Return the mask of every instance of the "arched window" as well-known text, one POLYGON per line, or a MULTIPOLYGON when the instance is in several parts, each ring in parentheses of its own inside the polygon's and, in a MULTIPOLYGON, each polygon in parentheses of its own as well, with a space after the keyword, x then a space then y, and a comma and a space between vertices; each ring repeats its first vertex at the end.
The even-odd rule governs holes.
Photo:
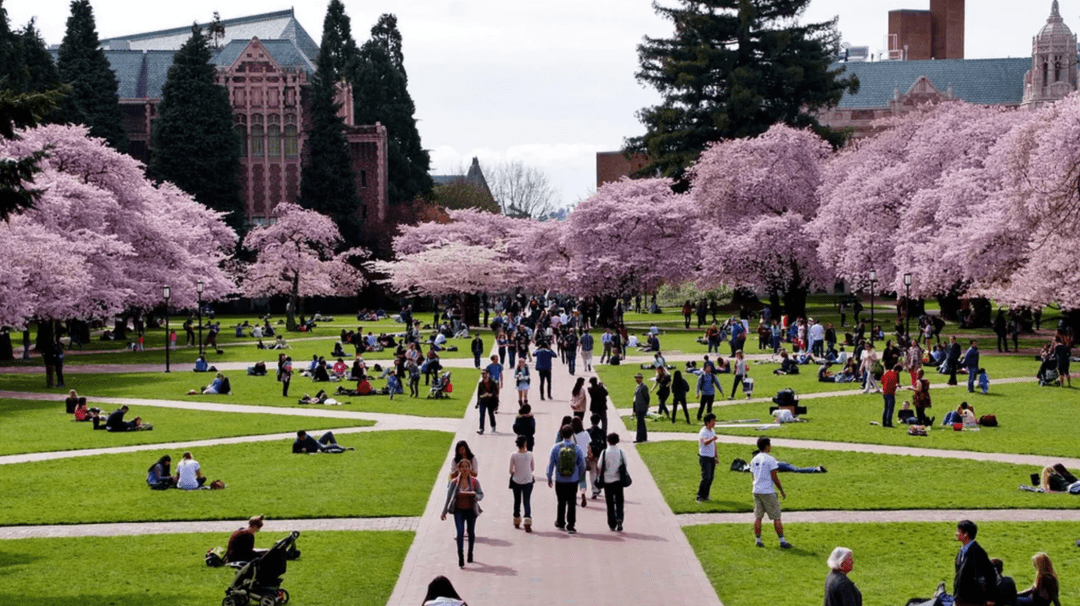
POLYGON ((273 124, 267 127, 267 140, 268 156, 271 158, 281 158, 281 130, 279 126, 273 124))
POLYGON ((265 152, 265 139, 263 126, 259 125, 253 125, 250 132, 251 152, 251 157, 263 157, 265 152))
POLYGON ((298 130, 296 125, 292 124, 289 124, 285 126, 284 134, 285 132, 285 157, 297 157, 299 151, 298 130))
POLYGON ((247 130, 244 124, 238 124, 234 126, 234 131, 240 144, 240 157, 247 157, 247 130))
POLYGON ((1055 61, 1054 82, 1059 82, 1062 80, 1061 73, 1062 69, 1060 60, 1055 61))
POLYGON ((1049 67, 1048 62, 1044 61, 1042 65, 1042 86, 1045 87, 1048 85, 1049 71, 1049 67))

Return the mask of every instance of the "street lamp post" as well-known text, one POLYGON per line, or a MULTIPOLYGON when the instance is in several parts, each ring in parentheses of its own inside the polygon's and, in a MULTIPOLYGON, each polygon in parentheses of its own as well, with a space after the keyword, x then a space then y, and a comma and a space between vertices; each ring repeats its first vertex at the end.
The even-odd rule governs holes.
POLYGON ((165 303, 165 311, 166 351, 166 367, 165 372, 170 373, 170 347, 171 343, 169 325, 169 301, 171 294, 171 288, 168 286, 163 286, 162 292, 165 303))
POLYGON ((197 314, 198 312, 199 334, 199 356, 201 357, 203 353, 202 314, 202 295, 204 291, 204 282, 200 279, 197 283, 198 307, 197 314))
POLYGON ((904 281, 906 294, 905 295, 905 335, 907 336, 909 343, 911 342, 910 335, 910 289, 912 282, 912 273, 905 273, 903 277, 904 281))
POLYGON ((871 269, 869 273, 869 278, 871 294, 871 319, 870 340, 870 344, 873 345, 875 333, 874 297, 875 293, 874 288, 877 280, 876 271, 877 270, 871 269))

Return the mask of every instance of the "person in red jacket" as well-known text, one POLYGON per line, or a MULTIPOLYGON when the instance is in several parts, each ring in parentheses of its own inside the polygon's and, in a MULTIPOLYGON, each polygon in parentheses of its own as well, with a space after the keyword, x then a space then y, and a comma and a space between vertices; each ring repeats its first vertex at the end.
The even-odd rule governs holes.
POLYGON ((881 381, 881 387, 884 405, 882 421, 882 427, 894 427, 893 421, 896 399, 896 393, 899 383, 899 376, 902 369, 901 365, 897 364, 883 374, 881 381))

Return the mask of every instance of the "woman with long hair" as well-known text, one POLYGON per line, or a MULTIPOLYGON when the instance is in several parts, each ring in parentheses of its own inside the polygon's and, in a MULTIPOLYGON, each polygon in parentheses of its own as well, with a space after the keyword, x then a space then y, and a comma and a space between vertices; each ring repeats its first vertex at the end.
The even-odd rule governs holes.
POLYGON ((919 424, 924 425, 932 425, 934 419, 928 418, 925 411, 932 406, 930 392, 930 382, 925 378, 923 368, 919 367, 915 373, 916 379, 915 390, 913 394, 913 404, 916 410, 917 419, 919 424))
MULTIPOLYGON (((586 457, 586 469, 591 472, 594 479, 596 470, 595 462, 590 455, 590 447, 591 437, 585 429, 581 418, 574 416, 571 421, 571 426, 574 433, 574 441, 581 451, 586 457)), ((586 494, 589 486, 586 472, 579 475, 578 487, 581 497, 581 506, 586 508, 587 504, 586 494)))
POLYGON ((572 416, 583 421, 587 405, 587 391, 584 389, 585 377, 578 377, 573 388, 570 400, 570 404, 572 411, 572 416))
POLYGON ((471 468, 470 473, 475 478, 478 474, 478 463, 477 459, 472 452, 469 446, 465 440, 459 440, 455 446, 455 453, 453 463, 452 479, 457 475, 459 467, 458 466, 462 460, 469 461, 471 468))
POLYGON ((510 478, 510 487, 513 493, 513 523, 515 528, 519 528, 522 522, 521 507, 524 503, 524 528, 527 533, 531 533, 532 520, 531 515, 531 494, 535 480, 533 474, 535 467, 533 455, 527 448, 527 440, 526 436, 518 435, 515 441, 518 450, 511 455, 509 468, 510 478))
POLYGON ((1058 578, 1048 555, 1043 552, 1038 552, 1031 558, 1036 571, 1036 577, 1032 586, 1028 589, 1018 593, 1016 602, 1018 606, 1060 606, 1058 578))
POLYGON ((176 479, 171 476, 171 455, 165 454, 148 469, 147 484, 152 489, 166 489, 174 487, 176 483, 176 479))
POLYGON ((752 396, 746 392, 744 381, 748 374, 748 364, 741 349, 736 352, 734 360, 732 364, 732 371, 734 375, 734 380, 730 395, 728 399, 734 399, 735 393, 738 388, 742 387, 745 394, 748 400, 752 396))
POLYGON ((530 387, 530 372, 524 356, 518 358, 514 374, 519 401, 519 406, 528 403, 528 391, 530 387))
POLYGON ((427 593, 424 599, 423 606, 467 606, 456 591, 449 579, 441 575, 434 578, 429 584, 427 593))
POLYGON ((659 405, 658 410, 658 414, 666 417, 668 413, 666 405, 667 399, 670 397, 672 380, 670 375, 666 367, 658 365, 656 368, 656 376, 653 391, 657 392, 658 401, 659 405))
POLYGON ((447 497, 441 516, 441 520, 445 520, 448 513, 452 513, 455 521, 457 550, 459 567, 464 568, 466 561, 464 547, 464 532, 468 531, 468 546, 467 561, 472 564, 475 539, 475 524, 477 516, 481 513, 479 503, 483 498, 483 492, 478 481, 472 474, 473 470, 468 460, 462 459, 456 465, 456 477, 449 483, 447 491, 447 497))

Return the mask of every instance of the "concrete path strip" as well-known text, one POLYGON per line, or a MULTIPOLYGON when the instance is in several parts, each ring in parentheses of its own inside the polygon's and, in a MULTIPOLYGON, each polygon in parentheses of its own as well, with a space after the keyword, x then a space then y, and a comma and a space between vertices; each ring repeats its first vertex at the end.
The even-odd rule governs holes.
MULTIPOLYGON (((222 533, 221 546, 227 542, 228 534, 245 525, 245 521, 162 522, 65 525, 35 526, 16 526, 0 527, 0 540, 9 540, 35 538, 104 537, 173 534, 208 533, 222 533)), ((384 518, 341 518, 282 520, 267 519, 261 533, 272 537, 293 531, 307 532, 320 531, 415 531, 420 518, 412 517, 388 517, 384 518)))
MULTIPOLYGON (((795 523, 896 523, 923 522, 957 522, 963 519, 970 519, 978 523, 985 522, 1053 522, 1057 521, 1080 522, 1080 510, 1022 510, 908 510, 886 511, 823 511, 783 512, 784 525, 795 523)), ((682 527, 710 524, 745 524, 749 526, 753 523, 753 514, 746 513, 707 514, 685 514, 677 516, 682 527)), ((1072 495, 1059 495, 1067 497, 1072 495)))

